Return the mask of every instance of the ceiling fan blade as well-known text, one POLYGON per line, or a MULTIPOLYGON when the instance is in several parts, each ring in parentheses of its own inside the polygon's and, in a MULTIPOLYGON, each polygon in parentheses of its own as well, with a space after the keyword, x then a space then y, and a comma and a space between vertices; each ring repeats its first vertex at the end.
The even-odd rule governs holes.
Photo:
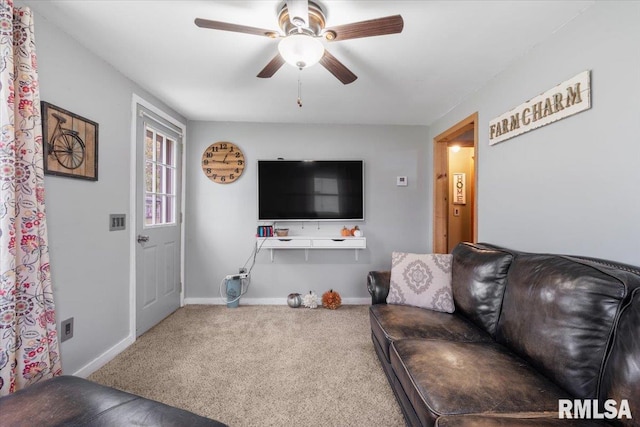
POLYGON ((309 9, 308 0, 287 0, 286 3, 289 16, 289 19, 294 26, 301 27, 309 27, 309 9))
POLYGON ((200 18, 196 18, 195 23, 198 27, 212 29, 235 32, 263 36, 274 38, 279 35, 276 31, 241 25, 218 21, 214 21, 200 18))
POLYGON ((273 76, 282 66, 286 62, 279 53, 260 71, 257 77, 262 78, 269 78, 273 76))
POLYGON ((349 84, 356 80, 357 76, 352 72, 343 64, 341 62, 325 49, 324 56, 320 59, 319 63, 335 76, 339 80, 344 84, 349 84))
POLYGON ((330 41, 337 41, 382 35, 393 34, 402 32, 404 24, 403 19, 401 15, 395 15, 386 17, 342 25, 326 28, 324 32, 326 38, 330 41))

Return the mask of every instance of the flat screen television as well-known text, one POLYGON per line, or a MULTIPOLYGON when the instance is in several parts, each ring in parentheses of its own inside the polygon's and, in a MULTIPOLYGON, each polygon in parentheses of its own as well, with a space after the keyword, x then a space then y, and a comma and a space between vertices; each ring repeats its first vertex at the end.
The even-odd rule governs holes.
POLYGON ((273 160, 258 160, 258 221, 320 221, 343 220, 364 220, 364 165, 362 160, 315 160, 311 161, 273 160))

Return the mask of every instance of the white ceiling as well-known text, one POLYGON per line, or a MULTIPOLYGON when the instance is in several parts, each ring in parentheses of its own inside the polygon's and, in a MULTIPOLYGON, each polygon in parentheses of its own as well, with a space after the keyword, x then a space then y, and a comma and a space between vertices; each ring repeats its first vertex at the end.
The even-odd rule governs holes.
POLYGON ((345 86, 319 64, 301 72, 303 108, 296 106, 299 70, 286 64, 270 79, 260 79, 255 76, 277 52, 277 41, 265 37, 199 28, 193 24, 196 17, 277 30, 277 13, 283 2, 278 0, 231 1, 203 0, 161 1, 139 0, 23 0, 28 6, 190 120, 310 123, 399 124, 427 125, 445 114, 532 48, 593 4, 595 0, 541 1, 359 1, 319 0, 326 13, 327 27, 397 14, 404 18, 404 31, 400 34, 324 43, 327 49, 359 77, 355 82, 345 86))

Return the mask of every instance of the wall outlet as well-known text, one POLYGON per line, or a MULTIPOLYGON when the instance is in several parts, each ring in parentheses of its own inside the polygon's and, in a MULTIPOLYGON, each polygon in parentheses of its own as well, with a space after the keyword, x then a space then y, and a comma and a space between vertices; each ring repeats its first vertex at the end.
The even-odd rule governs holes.
POLYGON ((247 269, 245 268, 239 268, 239 274, 245 274, 247 273, 247 269))
POLYGON ((63 342, 73 337, 74 325, 74 318, 72 317, 61 322, 61 342, 63 342))

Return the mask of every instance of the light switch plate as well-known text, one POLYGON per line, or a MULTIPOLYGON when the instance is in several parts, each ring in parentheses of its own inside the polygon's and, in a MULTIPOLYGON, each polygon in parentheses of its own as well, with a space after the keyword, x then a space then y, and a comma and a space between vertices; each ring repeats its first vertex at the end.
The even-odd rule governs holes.
POLYGON ((73 337, 74 327, 74 318, 72 317, 70 318, 65 320, 61 322, 61 337, 60 341, 63 342, 73 337))
POLYGON ((109 217, 109 231, 113 231, 124 230, 126 229, 126 214, 110 214, 109 217))

